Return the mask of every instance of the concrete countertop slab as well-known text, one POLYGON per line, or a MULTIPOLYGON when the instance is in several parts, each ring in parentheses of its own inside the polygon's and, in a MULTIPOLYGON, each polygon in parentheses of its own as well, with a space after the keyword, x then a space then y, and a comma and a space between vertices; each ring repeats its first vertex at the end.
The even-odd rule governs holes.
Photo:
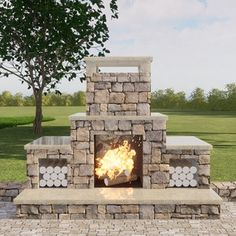
POLYGON ((178 188, 156 189, 145 189, 123 188, 105 188, 83 189, 48 189, 26 189, 21 192, 14 200, 14 204, 222 204, 222 199, 211 189, 194 189, 178 188))
POLYGON ((71 150, 71 141, 70 136, 44 136, 35 140, 30 143, 26 144, 24 147, 25 150, 41 149, 53 150, 58 149, 66 149, 71 150))
POLYGON ((151 115, 149 116, 119 116, 103 115, 99 115, 95 116, 91 115, 86 115, 86 113, 75 113, 77 114, 70 115, 69 118, 71 121, 82 120, 158 120, 168 120, 168 116, 165 115, 160 113, 151 113, 151 115))
POLYGON ((190 149, 195 150, 210 150, 212 149, 212 145, 196 137, 192 136, 167 136, 166 139, 166 149, 169 150, 186 150, 190 149))

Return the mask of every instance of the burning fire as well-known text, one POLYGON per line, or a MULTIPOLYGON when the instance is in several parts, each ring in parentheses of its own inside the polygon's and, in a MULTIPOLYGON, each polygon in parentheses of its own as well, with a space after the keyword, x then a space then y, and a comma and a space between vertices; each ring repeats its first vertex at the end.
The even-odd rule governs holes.
POLYGON ((136 154, 135 150, 131 149, 131 146, 127 140, 124 140, 122 145, 114 149, 108 150, 102 158, 97 158, 98 168, 95 168, 95 172, 98 177, 98 178, 107 177, 111 180, 115 179, 122 173, 129 177, 134 167, 134 162, 133 158, 134 158, 136 154))

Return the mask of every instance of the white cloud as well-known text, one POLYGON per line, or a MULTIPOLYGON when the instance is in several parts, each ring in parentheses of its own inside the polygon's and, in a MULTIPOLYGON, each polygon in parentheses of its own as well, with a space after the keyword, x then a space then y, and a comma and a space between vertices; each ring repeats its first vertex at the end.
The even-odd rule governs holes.
MULTIPOLYGON (((236 68, 235 64, 236 58, 236 0, 207 0, 205 5, 204 1, 192 0, 118 0, 119 6, 119 19, 109 22, 110 28, 110 39, 107 45, 113 56, 138 56, 140 55, 153 56, 152 71, 152 89, 161 89, 171 87, 177 90, 184 90, 188 92, 198 86, 208 90, 214 87, 223 88, 225 84, 236 81, 236 68)), ((84 88, 78 80, 71 83, 63 82, 61 86, 63 91, 71 92, 84 88)), ((15 83, 11 83, 11 87, 25 92, 21 84, 15 83)), ((0 86, 0 92, 5 89, 11 90, 8 82, 0 86)))

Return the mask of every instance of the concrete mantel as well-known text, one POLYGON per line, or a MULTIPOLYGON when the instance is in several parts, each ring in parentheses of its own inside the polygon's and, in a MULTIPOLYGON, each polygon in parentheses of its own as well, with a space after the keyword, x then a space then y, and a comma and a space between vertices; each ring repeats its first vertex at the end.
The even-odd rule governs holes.
POLYGON ((86 66, 86 70, 87 76, 91 76, 93 73, 97 73, 99 67, 138 67, 139 71, 139 73, 150 73, 151 71, 151 63, 153 59, 152 57, 87 57, 85 58, 86 66))
POLYGON ((75 113, 77 114, 70 115, 69 118, 71 121, 84 120, 161 120, 166 121, 168 120, 168 116, 165 115, 160 113, 151 113, 151 116, 119 116, 101 115, 97 116, 93 115, 86 115, 86 113, 75 113))

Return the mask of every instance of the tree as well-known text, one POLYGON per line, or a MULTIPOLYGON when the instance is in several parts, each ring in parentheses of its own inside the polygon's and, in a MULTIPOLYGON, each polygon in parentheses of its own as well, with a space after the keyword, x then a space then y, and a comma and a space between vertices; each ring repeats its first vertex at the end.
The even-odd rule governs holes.
POLYGON ((212 89, 209 93, 207 98, 208 102, 208 106, 210 109, 211 110, 227 110, 226 101, 226 92, 218 89, 212 89))
POLYGON ((190 104, 192 108, 197 109, 204 109, 206 106, 206 98, 204 92, 204 90, 200 88, 196 88, 191 94, 190 99, 190 104))
POLYGON ((111 18, 118 18, 118 13, 116 0, 105 1, 101 0, 25 0, 21 1, 15 0, 2 0, 0 4, 0 73, 5 76, 13 75, 21 80, 22 82, 27 84, 28 88, 33 90, 36 109, 33 129, 36 134, 41 133, 42 129, 41 125, 42 119, 42 95, 54 90, 58 93, 61 93, 55 88, 61 79, 65 78, 69 80, 76 78, 83 67, 82 60, 85 56, 94 55, 102 56, 109 52, 106 48, 104 44, 109 38, 109 31, 107 25, 107 8, 104 2, 109 2, 109 7, 111 11, 111 18))

